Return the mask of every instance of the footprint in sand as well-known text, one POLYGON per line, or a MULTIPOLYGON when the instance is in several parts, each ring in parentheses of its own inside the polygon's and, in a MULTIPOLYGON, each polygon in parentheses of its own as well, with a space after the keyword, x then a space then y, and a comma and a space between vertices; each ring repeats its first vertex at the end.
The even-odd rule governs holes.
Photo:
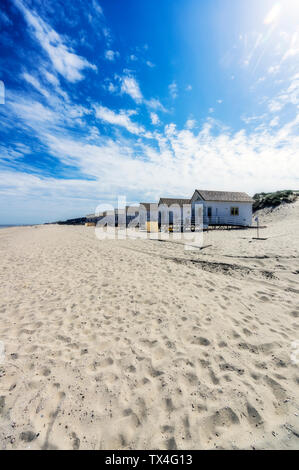
POLYGON ((261 425, 263 424, 263 420, 261 416, 256 409, 253 406, 252 407, 248 401, 247 406, 247 416, 248 420, 252 426, 256 427, 261 425))

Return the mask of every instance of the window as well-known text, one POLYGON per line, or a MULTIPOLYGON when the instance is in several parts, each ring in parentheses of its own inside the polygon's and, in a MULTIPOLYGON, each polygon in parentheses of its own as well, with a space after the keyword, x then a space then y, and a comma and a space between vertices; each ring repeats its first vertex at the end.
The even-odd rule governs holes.
POLYGON ((212 217, 212 207, 208 207, 208 217, 212 217))
POLYGON ((231 216, 239 216, 239 207, 231 207, 231 212, 230 210, 231 216))

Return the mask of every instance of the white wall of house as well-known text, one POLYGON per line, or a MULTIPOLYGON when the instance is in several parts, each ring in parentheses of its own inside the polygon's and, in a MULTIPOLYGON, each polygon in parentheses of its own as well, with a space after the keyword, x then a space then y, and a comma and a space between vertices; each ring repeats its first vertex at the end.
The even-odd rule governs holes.
POLYGON ((204 224, 208 224, 210 219, 211 223, 228 224, 233 224, 247 226, 251 226, 252 222, 252 203, 248 202, 204 201, 200 197, 196 197, 192 198, 192 207, 196 204, 200 204, 203 206, 203 210, 204 224), (239 215, 231 215, 231 208, 238 208, 239 215), (208 215, 211 214, 211 217, 208 215))
POLYGON ((181 206, 177 204, 173 204, 168 206, 165 204, 160 204, 158 207, 159 215, 159 219, 162 225, 167 225, 170 223, 176 224, 183 223, 189 223, 190 225, 191 219, 191 205, 187 205, 181 206))

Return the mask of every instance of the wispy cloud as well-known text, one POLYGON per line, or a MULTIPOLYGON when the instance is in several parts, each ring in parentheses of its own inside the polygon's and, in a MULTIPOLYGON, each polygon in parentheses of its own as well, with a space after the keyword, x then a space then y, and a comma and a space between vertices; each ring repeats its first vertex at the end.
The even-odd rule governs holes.
POLYGON ((141 103, 143 96, 140 89, 139 85, 137 81, 134 77, 130 76, 124 76, 120 78, 121 82, 121 93, 128 94, 132 99, 138 103, 141 103))
POLYGON ((192 130, 196 125, 196 120, 192 119, 188 119, 186 123, 186 128, 190 130, 192 130))
POLYGON ((84 78, 83 71, 84 69, 89 68, 96 70, 96 66, 88 62, 85 58, 78 55, 74 52, 70 46, 66 45, 58 33, 39 16, 34 12, 29 10, 21 0, 13 0, 15 4, 23 14, 26 21, 33 35, 38 41, 40 45, 48 55, 52 63, 55 70, 59 73, 67 80, 73 83, 83 79, 84 78))
POLYGON ((122 95, 123 94, 129 95, 138 105, 143 104, 148 108, 157 111, 167 112, 167 110, 160 101, 159 99, 155 98, 145 99, 142 93, 138 82, 135 77, 132 76, 130 70, 124 70, 128 74, 123 76, 115 75, 116 84, 106 78, 106 83, 104 86, 105 89, 114 94, 118 92, 122 95))
POLYGON ((130 116, 135 115, 134 111, 129 111, 121 110, 118 114, 108 108, 103 106, 96 106, 96 117, 101 120, 110 124, 124 127, 128 131, 134 134, 138 135, 144 132, 144 128, 135 123, 131 121, 130 116))
POLYGON ((299 56, 299 36, 298 32, 294 32, 291 38, 290 44, 285 53, 283 57, 283 61, 289 58, 291 58, 295 56, 299 56))
POLYGON ((101 6, 97 1, 98 0, 92 0, 92 5, 94 9, 97 13, 98 15, 103 16, 103 10, 101 6))
POLYGON ((159 117, 156 113, 152 112, 150 114, 151 121, 153 125, 158 125, 160 122, 159 117))
POLYGON ((167 110, 157 98, 152 98, 150 99, 145 101, 146 106, 147 106, 152 109, 156 111, 168 112, 167 111, 167 110))
POLYGON ((146 64, 147 66, 151 68, 154 68, 155 66, 155 64, 148 60, 147 59, 146 64))
POLYGON ((286 105, 290 104, 299 107, 299 74, 295 74, 290 80, 288 88, 283 89, 275 96, 270 99, 268 103, 268 107, 271 112, 280 112, 286 105))
POLYGON ((105 82, 105 84, 103 86, 106 90, 113 94, 117 92, 119 88, 118 87, 117 85, 112 82, 108 79, 105 82))
POLYGON ((49 97, 49 93, 47 89, 42 86, 37 78, 30 74, 26 72, 25 71, 22 75, 22 78, 29 83, 36 89, 44 96, 48 98, 49 97))
POLYGON ((0 11, 0 25, 1 23, 7 25, 13 24, 12 23, 12 22, 8 16, 2 11, 0 11))
POLYGON ((169 92, 171 96, 173 99, 177 98, 178 94, 178 87, 176 83, 177 82, 173 82, 169 85, 168 89, 169 87, 169 92))
MULTIPOLYGON (((81 195, 88 199, 94 197, 106 197, 107 192, 125 194, 129 197, 147 188, 153 198, 166 191, 170 195, 182 194, 188 197, 194 188, 201 185, 211 188, 239 190, 240 179, 245 191, 251 192, 262 187, 266 190, 287 187, 297 187, 299 170, 297 154, 299 137, 288 138, 294 130, 295 122, 283 127, 275 133, 255 131, 249 134, 244 131, 233 133, 223 131, 216 138, 213 134, 213 121, 206 123, 197 133, 187 129, 180 130, 173 124, 166 126, 164 132, 156 134, 158 148, 142 142, 136 148, 136 142, 123 139, 102 138, 95 144, 91 144, 83 139, 77 139, 66 133, 57 137, 52 133, 43 137, 51 153, 66 164, 79 167, 81 174, 94 178, 94 182, 82 181, 76 188, 76 182, 64 182, 50 181, 50 187, 54 192, 57 188, 66 188, 69 183, 70 190, 65 193, 71 200, 81 195), (139 154, 147 158, 135 158, 139 154)), ((25 175, 20 174, 10 178, 10 190, 24 195, 24 189, 20 182, 26 179, 26 194, 43 194, 47 191, 48 179, 31 177, 29 182, 25 175)), ((100 115, 111 121, 120 119, 104 110, 100 110, 100 115)), ((53 201, 58 199, 53 191, 53 201)))
POLYGON ((105 58, 110 61, 114 61, 115 59, 119 57, 119 53, 118 51, 108 50, 105 53, 105 58))
POLYGON ((0 146, 0 161, 5 163, 5 161, 7 161, 11 162, 20 159, 25 155, 23 154, 27 154, 31 152, 30 148, 24 144, 19 142, 15 142, 13 146, 1 145, 0 146))
POLYGON ((277 116, 271 120, 269 125, 271 126, 269 127, 274 127, 278 126, 279 122, 279 117, 277 116))
POLYGON ((268 73, 271 74, 276 74, 278 73, 280 69, 280 65, 278 64, 271 66, 268 68, 268 73))
POLYGON ((43 73, 48 82, 57 87, 58 85, 59 87, 59 81, 57 77, 52 73, 45 69, 43 69, 43 73))

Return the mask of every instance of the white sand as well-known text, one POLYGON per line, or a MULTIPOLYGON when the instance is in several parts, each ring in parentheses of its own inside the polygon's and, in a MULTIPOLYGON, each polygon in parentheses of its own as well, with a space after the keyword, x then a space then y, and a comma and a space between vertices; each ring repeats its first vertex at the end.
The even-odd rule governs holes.
POLYGON ((23 448, 167 449, 260 448, 299 448, 299 342, 297 351, 298 363, 291 359, 292 343, 298 339, 299 293, 298 281, 299 231, 299 203, 279 209, 268 215, 263 212, 260 219, 269 226, 260 233, 267 241, 252 241, 253 230, 208 232, 203 243, 212 246, 197 253, 185 251, 181 245, 148 240, 140 241, 98 241, 93 228, 60 226, 47 226, 4 229, 0 231, 0 339, 5 347, 5 357, 0 365, 0 449, 23 448))

